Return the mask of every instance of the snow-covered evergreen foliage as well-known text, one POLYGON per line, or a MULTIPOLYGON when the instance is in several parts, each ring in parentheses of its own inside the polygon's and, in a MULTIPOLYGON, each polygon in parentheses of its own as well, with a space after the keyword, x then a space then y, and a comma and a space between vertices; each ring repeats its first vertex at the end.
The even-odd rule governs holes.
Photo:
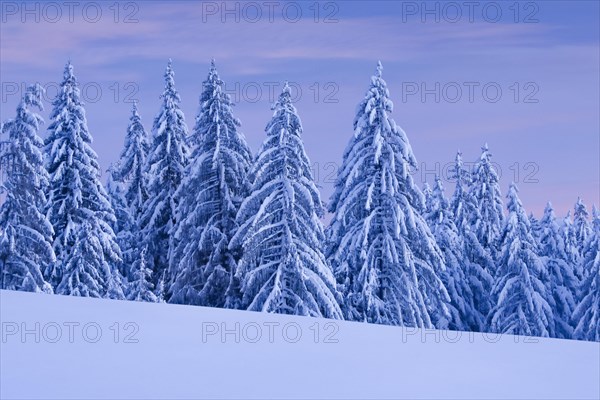
POLYGON ((138 110, 137 103, 133 102, 132 113, 127 129, 124 146, 117 164, 111 168, 107 187, 117 219, 115 230, 117 234, 117 239, 122 252, 121 273, 128 279, 132 279, 131 270, 134 262, 139 259, 141 245, 143 238, 140 227, 145 202, 148 200, 146 166, 146 161, 149 150, 149 141, 148 136, 142 124, 138 110))
MULTIPOLYGON (((159 276, 158 282, 155 286, 155 288, 154 292, 157 298, 158 303, 159 302, 165 302, 166 293, 165 286, 165 282, 166 270, 164 270, 160 277, 159 276)), ((147 256, 145 260, 147 261, 147 256)))
POLYGON ((473 171, 471 189, 471 195, 477 210, 477 215, 471 215, 471 221, 472 229, 484 249, 487 251, 494 261, 497 261, 498 240, 503 228, 504 216, 498 175, 494 167, 491 162, 491 154, 486 143, 482 148, 482 153, 473 171))
POLYGON ((134 102, 130 119, 126 134, 124 148, 121 153, 118 165, 113 172, 116 180, 123 183, 124 197, 127 205, 131 211, 131 215, 134 221, 138 220, 142 213, 144 205, 148 198, 147 187, 147 179, 145 170, 148 153, 150 149, 150 145, 148 136, 142 124, 138 109, 137 103, 134 102))
POLYGON ((451 202, 451 209, 453 213, 453 218, 460 237, 464 245, 465 276, 471 289, 476 315, 471 316, 470 324, 470 330, 477 331, 486 331, 486 318, 492 306, 490 293, 493 285, 493 276, 495 269, 494 261, 489 253, 481 244, 472 227, 471 222, 479 219, 480 215, 470 188, 471 184, 472 174, 466 169, 462 160, 462 153, 458 151, 455 158, 455 162, 450 176, 456 183, 455 190, 451 202))
POLYGON ((451 200, 447 199, 439 176, 432 190, 426 182, 421 193, 410 176, 417 164, 405 132, 390 117, 393 108, 379 62, 366 95, 357 108, 353 137, 346 148, 329 208, 334 217, 325 234, 321 221, 325 212, 302 141, 302 128, 287 83, 276 104, 259 154, 254 161, 213 60, 200 97, 200 108, 192 135, 188 135, 170 60, 166 69, 161 108, 148 138, 134 102, 119 162, 110 168, 105 190, 99 179, 100 171, 73 67, 69 61, 51 113, 47 140, 39 138, 42 87, 30 86, 18 106, 16 118, 0 124, 0 132, 8 137, 0 142, 0 289, 6 289, 144 301, 177 303, 323 317, 415 327, 494 332, 600 341, 600 215, 594 206, 591 224, 582 198, 559 224, 549 202, 540 220, 526 214, 513 183, 507 195, 508 218, 504 216, 498 178, 486 143, 474 168, 468 171, 459 150, 449 177, 457 183, 451 200))
POLYGON ((462 152, 459 150, 456 155, 454 164, 450 172, 450 178, 455 181, 455 189, 450 204, 456 227, 461 230, 469 226, 474 215, 476 215, 477 210, 474 202, 470 194, 471 174, 465 167, 462 158, 462 152))
POLYGON ((567 262, 574 267, 574 271, 577 278, 580 280, 582 279, 582 273, 580 259, 580 251, 577 244, 576 231, 572 221, 570 211, 568 211, 562 222, 561 233, 562 240, 567 262))
POLYGON ((135 259, 135 253, 133 250, 137 245, 137 241, 140 237, 137 234, 136 223, 133 219, 130 209, 126 203, 124 188, 124 184, 118 180, 118 175, 113 164, 109 169, 108 173, 106 189, 113 209, 115 214, 115 220, 111 226, 116 235, 116 239, 122 254, 122 261, 117 265, 122 276, 127 279, 129 276, 129 270, 132 263, 135 259))
POLYGON ((469 262, 465 257, 464 243, 454 222, 449 202, 444 193, 444 188, 440 178, 436 177, 435 185, 431 195, 430 206, 425 217, 444 256, 446 269, 442 274, 442 280, 448 291, 451 301, 449 307, 451 318, 447 327, 453 330, 469 330, 482 327, 482 318, 475 306, 473 293, 467 277, 469 262))
POLYGON ((574 337, 580 339, 600 342, 600 212, 594 208, 592 225, 593 229, 584 247, 582 258, 583 269, 585 272, 585 278, 582 283, 579 292, 581 299, 573 314, 573 320, 576 326, 574 334, 574 337))
POLYGON ((549 337, 553 317, 551 308, 548 302, 546 288, 543 282, 544 267, 537 253, 535 242, 532 235, 529 221, 518 195, 518 190, 514 182, 510 187, 507 197, 508 201, 507 208, 509 213, 500 237, 499 263, 492 295, 497 303, 490 313, 489 320, 490 328, 493 332, 520 335, 549 337))
POLYGON ((322 252, 324 234, 320 218, 323 214, 323 208, 301 137, 302 130, 301 121, 291 101, 290 89, 287 82, 274 108, 274 115, 266 128, 267 138, 262 145, 251 172, 252 181, 251 194, 242 202, 237 218, 240 227, 232 239, 231 248, 242 247, 244 251, 236 273, 240 280, 243 297, 243 307, 250 310, 302 315, 318 316, 341 319, 342 312, 339 306, 334 276, 322 252))
POLYGON ((424 212, 425 214, 429 214, 432 210, 433 204, 433 192, 430 186, 427 182, 425 182, 422 189, 424 201, 424 212))
POLYGON ((386 84, 382 77, 382 67, 380 62, 364 99, 358 106, 354 124, 354 135, 345 151, 342 165, 339 171, 330 207, 334 216, 328 232, 327 253, 345 296, 345 318, 352 320, 404 326, 433 327, 438 320, 443 321, 448 315, 447 304, 449 297, 439 275, 444 268, 443 257, 421 213, 424 208, 423 195, 413 181, 408 169, 417 167, 416 161, 405 133, 389 116, 393 107, 386 84))
POLYGON ((530 224, 532 235, 534 238, 537 244, 539 245, 539 240, 542 228, 540 221, 536 218, 532 212, 530 212, 528 217, 530 224))
POLYGON ((118 247, 113 243, 103 243, 105 236, 98 234, 102 229, 99 218, 90 218, 80 223, 71 251, 66 255, 64 270, 60 284, 56 288, 56 293, 87 297, 105 297, 115 299, 124 299, 121 284, 121 277, 117 269, 110 266, 114 259, 118 259, 118 247), (111 254, 110 250, 115 251, 111 254))
POLYGON ((592 232, 588 220, 589 218, 589 214, 585 205, 579 196, 574 207, 573 222, 576 244, 581 256, 588 239, 592 232))
POLYGON ((88 131, 84 107, 81 102, 77 79, 73 73, 73 65, 69 62, 65 67, 63 80, 57 96, 54 100, 50 124, 48 128, 49 134, 45 142, 48 159, 47 168, 50 175, 47 215, 54 229, 54 249, 58 260, 45 270, 45 277, 56 287, 59 294, 72 294, 121 297, 119 283, 117 265, 120 260, 120 251, 111 226, 116 219, 106 192, 99 179, 99 167, 96 153, 91 149, 92 137, 88 131), (74 269, 87 268, 102 268, 96 272, 89 271, 89 276, 100 275, 100 287, 91 287, 86 289, 82 286, 91 281, 85 279, 77 281, 73 275, 74 269), (75 265, 78 263, 85 263, 85 267, 75 265), (90 257, 85 261, 81 257, 90 257), (69 274, 63 278, 68 269, 69 274))
POLYGON ((130 283, 128 284, 126 296, 127 300, 151 302, 157 302, 160 300, 153 291, 154 287, 151 281, 152 270, 147 267, 147 249, 145 248, 140 251, 138 259, 133 262, 131 269, 131 276, 130 283))
POLYGON ((0 208, 0 288, 5 289, 52 293, 52 286, 43 278, 43 271, 55 262, 55 257, 52 245, 53 229, 45 215, 46 196, 45 191, 48 185, 48 175, 44 167, 41 149, 44 143, 37 133, 44 120, 33 109, 43 110, 41 101, 42 89, 38 84, 28 88, 17 108, 17 114, 15 118, 3 124, 1 132, 7 135, 7 144, 0 154, 0 168, 7 177, 2 188, 6 197, 0 208))
MULTIPOLYGON (((154 279, 161 279, 164 271, 168 271, 168 257, 171 244, 170 232, 175 224, 176 203, 175 194, 181 183, 188 160, 187 131, 184 115, 179 105, 180 97, 175 87, 174 73, 170 59, 164 75, 165 81, 165 88, 161 97, 163 101, 158 116, 154 119, 152 145, 147 161, 148 185, 148 198, 144 205, 144 209, 141 219, 141 225, 143 232, 143 245, 148 247, 148 267, 152 269, 154 279)), ((168 274, 164 277, 167 283, 171 282, 171 278, 168 274)), ((158 286, 158 281, 153 282, 158 286)))
POLYGON ((551 203, 548 201, 542 218, 539 222, 539 232, 538 236, 539 254, 545 267, 545 281, 548 292, 548 300, 552 308, 554 320, 550 331, 551 337, 566 338, 571 338, 573 330, 571 323, 572 314, 576 304, 575 294, 578 285, 578 281, 574 273, 574 267, 569 262, 564 246, 564 242, 551 203))
POLYGON ((200 109, 191 139, 195 146, 182 183, 177 193, 178 203, 176 218, 178 222, 172 233, 176 246, 171 253, 170 266, 175 280, 171 290, 171 302, 208 306, 238 308, 240 300, 238 283, 235 277, 236 264, 241 255, 241 248, 235 247, 230 250, 228 245, 237 227, 236 215, 242 201, 249 193, 248 171, 251 164, 251 153, 243 135, 239 132, 240 122, 233 115, 233 104, 229 95, 224 92, 224 82, 220 79, 213 60, 207 79, 203 83, 203 91, 200 97, 200 109))

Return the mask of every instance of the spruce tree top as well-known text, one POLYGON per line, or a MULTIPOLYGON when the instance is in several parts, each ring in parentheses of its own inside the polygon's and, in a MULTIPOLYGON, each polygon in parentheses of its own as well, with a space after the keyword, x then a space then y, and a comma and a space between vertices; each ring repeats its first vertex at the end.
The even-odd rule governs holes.
POLYGON ((574 207, 574 218, 573 222, 575 229, 575 233, 578 245, 581 251, 587 240, 590 235, 591 231, 588 220, 589 218, 589 214, 585 205, 579 196, 574 207))
POLYGON ((172 61, 170 58, 164 75, 165 81, 165 88, 160 97, 163 101, 161 109, 154 121, 153 128, 154 141, 153 148, 148 161, 150 166, 151 180, 162 174, 161 171, 166 168, 170 172, 165 176, 161 176, 157 181, 173 181, 178 185, 181 178, 182 167, 188 163, 186 157, 188 150, 185 142, 187 139, 187 127, 183 112, 179 106, 181 100, 178 92, 175 87, 174 74, 172 66, 172 61))
POLYGON ((386 84, 382 77, 383 66, 379 62, 367 93, 358 106, 354 124, 354 135, 346 148, 329 209, 335 214, 328 230, 327 252, 336 276, 346 295, 346 314, 349 319, 408 326, 430 327, 446 313, 447 292, 437 274, 444 268, 443 257, 422 215, 424 204, 423 195, 413 180, 410 171, 417 163, 406 135, 390 116, 393 106, 386 84))
MULTIPOLYGON (((96 155, 87 145, 91 144, 92 140, 91 136, 88 131, 85 113, 82 102, 81 102, 79 85, 74 73, 73 66, 69 60, 65 67, 59 92, 52 103, 53 109, 50 115, 51 123, 48 128, 50 132, 50 136, 47 140, 47 144, 59 137, 69 137, 76 141, 75 145, 77 145, 80 138, 85 149, 85 154, 93 153, 93 157, 91 157, 92 166, 97 169, 96 155)), ((58 150, 55 145, 51 150, 58 150)))
MULTIPOLYGON (((300 135, 302 131, 302 125, 291 99, 291 89, 286 81, 282 92, 272 109, 275 110, 274 115, 266 128, 267 138, 260 152, 264 155, 257 160, 258 165, 253 170, 254 187, 260 187, 273 178, 270 174, 260 170, 263 161, 264 167, 271 168, 274 172, 281 173, 282 177, 296 179, 304 176, 312 178, 312 173, 309 167, 309 162, 304 152, 300 152, 294 157, 288 157, 288 150, 304 148, 300 135), (267 157, 264 153, 270 147, 273 154, 267 157)), ((318 216, 322 215, 322 204, 314 198, 315 206, 318 216)))
POLYGON ((443 222, 448 223, 452 222, 452 213, 450 209, 450 204, 444 193, 444 187, 441 178, 436 175, 434 188, 431 195, 431 207, 430 211, 431 221, 437 221, 438 224, 443 222))
POLYGON ((150 149, 150 145, 148 136, 142 124, 140 115, 138 109, 137 102, 133 102, 132 110, 130 120, 127 129, 124 148, 121 153, 118 167, 114 171, 114 178, 120 182, 126 183, 124 195, 128 205, 134 214, 139 213, 148 196, 147 193, 147 184, 145 175, 146 161, 147 155, 150 149))
POLYGON ((174 71, 172 67, 172 59, 169 59, 166 70, 164 75, 165 81, 165 90, 161 96, 164 100, 166 105, 170 101, 179 103, 181 100, 179 94, 175 87, 174 75, 175 75, 174 71))
MULTIPOLYGON (((347 146, 344 155, 344 162, 339 174, 329 208, 331 212, 343 213, 343 208, 350 204, 357 204, 352 201, 359 194, 355 187, 362 187, 355 179, 373 169, 385 169, 387 182, 384 182, 384 189, 389 190, 391 195, 398 194, 394 188, 398 184, 398 180, 406 180, 406 184, 402 186, 402 193, 413 206, 420 210, 424 209, 424 196, 414 183, 410 174, 410 168, 417 168, 417 163, 405 133, 395 122, 389 114, 393 111, 393 103, 390 98, 386 83, 382 77, 383 68, 381 62, 378 62, 375 76, 371 76, 371 85, 365 97, 357 107, 354 123, 354 137, 347 146)), ((365 205, 365 212, 371 207, 368 201, 365 205)))
MULTIPOLYGON (((473 183, 471 186, 471 194, 477 206, 479 215, 473 215, 471 222, 478 237, 482 245, 491 249, 494 256, 496 241, 502 229, 502 224, 504 220, 504 216, 498 176, 491 162, 491 155, 487 143, 482 148, 482 153, 478 162, 473 172, 473 183)), ((515 199, 514 193, 508 199, 515 199)), ((513 191, 516 190, 513 184, 513 191)))
POLYGON ((509 226, 509 230, 513 229, 517 229, 516 232, 519 237, 526 237, 530 232, 530 222, 528 217, 518 196, 518 190, 514 182, 510 185, 507 197, 508 201, 507 204, 507 208, 509 212, 509 220, 508 222, 509 226))
POLYGON ((90 212, 96 213, 110 223, 114 217, 108 197, 98 178, 100 172, 96 154, 91 147, 92 138, 88 130, 85 112, 80 97, 78 82, 73 71, 73 66, 69 61, 65 67, 63 78, 59 92, 53 102, 53 109, 50 116, 52 121, 48 128, 49 134, 45 142, 49 157, 47 169, 51 177, 49 196, 49 217, 59 235, 65 234, 64 239, 69 240, 76 233, 70 230, 69 221, 79 218, 83 219, 88 217, 90 212), (60 232, 66 228, 67 232, 60 232))
POLYGON ((586 207, 581 198, 582 197, 578 197, 576 203, 574 207, 574 217, 575 219, 579 218, 587 220, 589 218, 589 214, 586 207))
POLYGON ((560 237, 559 227, 556 221, 556 217, 551 202, 548 202, 544 210, 543 216, 539 223, 541 231, 539 239, 541 255, 550 256, 559 256, 563 259, 567 257, 564 253, 564 245, 560 237))
MULTIPOLYGON (((200 98, 200 111, 197 117, 193 135, 190 138, 190 143, 202 147, 197 151, 214 153, 215 158, 218 154, 227 158, 233 158, 229 162, 229 167, 235 169, 239 179, 244 178, 249 164, 252 157, 243 135, 239 130, 241 123, 233 114, 233 103, 229 95, 223 91, 224 82, 219 77, 214 59, 213 58, 207 79, 203 83, 203 91, 200 98), (219 151, 226 151, 226 148, 233 148, 237 154, 224 154, 219 151), (243 167, 243 171, 237 170, 243 167)), ((237 185, 244 186, 244 182, 237 182, 237 185)))

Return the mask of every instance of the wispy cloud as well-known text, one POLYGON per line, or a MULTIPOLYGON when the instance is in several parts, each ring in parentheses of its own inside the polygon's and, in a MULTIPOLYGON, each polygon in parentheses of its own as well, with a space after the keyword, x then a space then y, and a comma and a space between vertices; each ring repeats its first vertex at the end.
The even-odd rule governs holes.
MULTIPOLYGON (((557 207, 569 205, 576 194, 585 194, 590 203, 598 201, 598 142, 599 42, 596 21, 582 33, 578 31, 581 22, 551 9, 553 1, 544 7, 546 17, 553 11, 556 15, 537 24, 497 23, 406 23, 384 8, 393 2, 377 3, 377 14, 373 14, 370 2, 353 2, 355 12, 338 15, 339 23, 314 23, 310 17, 291 24, 279 18, 272 23, 265 19, 258 22, 222 23, 215 17, 204 23, 199 2, 147 2, 139 2, 138 23, 115 23, 110 13, 96 23, 89 23, 79 17, 72 23, 21 23, 17 17, 0 24, 0 65, 3 81, 57 80, 66 60, 72 58, 79 78, 110 82, 139 82, 139 96, 146 121, 151 121, 162 85, 160 75, 167 57, 175 60, 177 84, 183 99, 183 107, 189 122, 196 112, 200 84, 210 59, 215 57, 227 83, 251 81, 291 79, 310 84, 317 79, 335 80, 339 87, 337 104, 314 103, 307 99, 312 93, 305 87, 306 97, 299 106, 306 130, 305 141, 313 163, 339 162, 351 130, 354 107, 364 93, 376 60, 382 59, 395 108, 393 116, 407 131, 419 160, 450 160, 458 147, 476 156, 480 145, 488 140, 498 160, 511 163, 525 151, 533 155, 525 157, 540 163, 544 177, 539 184, 521 187, 521 194, 530 209, 541 210, 547 199, 552 199, 557 207), (489 80, 501 82, 505 91, 515 81, 535 80, 540 86, 540 103, 536 105, 511 104, 509 100, 490 105, 484 102, 449 104, 401 102, 401 85, 404 80, 434 82, 489 80), (570 157, 570 163, 559 162, 570 157)), ((105 166, 117 158, 129 111, 129 105, 111 101, 112 92, 105 86, 107 94, 100 102, 87 105, 90 128, 96 137, 95 146, 105 166)), ((260 103, 242 103, 236 109, 250 142, 257 148, 270 112, 264 98, 260 103)), ((13 104, 2 104, 2 119, 12 114, 13 104)), ((324 194, 331 192, 331 185, 323 185, 324 194)))
POLYGON ((78 17, 73 23, 23 23, 14 18, 1 26, 3 61, 4 67, 17 67, 30 64, 34 53, 37 66, 54 66, 56 57, 77 56, 80 65, 98 67, 138 58, 151 59, 173 57, 185 62, 205 62, 207 58, 215 57, 221 60, 233 60, 240 64, 239 71, 251 74, 264 71, 257 63, 267 60, 356 59, 370 60, 382 58, 392 61, 428 57, 431 52, 455 54, 461 49, 476 53, 490 48, 509 47, 525 47, 543 44, 548 28, 540 25, 496 24, 482 24, 473 29, 473 24, 406 24, 393 17, 371 17, 341 18, 338 23, 318 24, 308 18, 292 24, 280 19, 274 22, 263 19, 258 22, 222 23, 215 18, 203 23, 201 6, 193 2, 166 4, 142 2, 137 23, 115 23, 109 16, 95 23, 89 23, 78 17))

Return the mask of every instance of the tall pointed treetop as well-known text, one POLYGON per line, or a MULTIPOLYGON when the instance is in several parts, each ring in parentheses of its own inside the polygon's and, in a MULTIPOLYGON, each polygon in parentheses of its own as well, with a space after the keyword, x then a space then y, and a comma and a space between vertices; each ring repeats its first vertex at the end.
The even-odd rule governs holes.
MULTIPOLYGON (((172 245, 170 234, 171 230, 176 223, 175 216, 177 205, 175 194, 181 184, 185 168, 188 164, 187 127, 184 114, 179 105, 180 98, 175 86, 174 73, 170 59, 164 75, 165 81, 165 88, 161 96, 162 102, 161 109, 154 121, 152 143, 147 162, 148 184, 148 198, 144 206, 144 212, 141 218, 141 224, 144 234, 143 245, 148 247, 148 266, 153 272, 154 285, 158 288, 158 281, 168 268, 169 263, 168 258, 172 245)), ((166 276, 166 282, 170 283, 174 277, 166 276)))
POLYGON ((249 194, 248 172, 252 159, 250 150, 240 129, 241 123, 233 114, 233 103, 229 95, 223 91, 224 82, 220 79, 213 60, 200 97, 200 108, 190 142, 195 144, 190 163, 186 169, 183 181, 176 194, 178 204, 176 217, 177 223, 171 234, 176 243, 171 254, 170 265, 174 281, 170 291, 172 295, 170 302, 218 307, 239 308, 239 285, 235 278, 236 264, 241 255, 241 248, 227 248, 237 226, 236 215, 242 201, 249 194))
POLYGON ((575 230, 575 235, 578 247, 580 252, 582 251, 591 233, 590 225, 588 221, 589 217, 589 214, 585 205, 579 196, 574 207, 573 222, 575 230))
POLYGON ((62 282, 63 279, 72 279, 76 265, 69 262, 83 262, 81 257, 94 257, 85 261, 90 268, 102 268, 91 275, 98 275, 100 280, 90 286, 100 285, 98 290, 77 289, 77 293, 105 296, 119 296, 113 277, 117 274, 116 265, 120 260, 120 250, 115 238, 111 225, 115 220, 114 212, 106 192, 99 179, 100 172, 96 153, 91 148, 92 138, 87 125, 85 110, 80 98, 80 92, 73 66, 69 61, 65 68, 63 81, 56 97, 53 101, 53 109, 50 116, 51 122, 48 128, 49 133, 45 143, 48 156, 47 167, 50 177, 47 215, 54 228, 54 249, 58 260, 52 267, 46 270, 46 276, 58 289, 60 294, 70 294, 74 286, 62 282), (81 240, 94 236, 99 241, 93 247, 103 251, 91 251, 84 254, 73 254, 80 250, 81 240), (88 223, 83 230, 84 222, 88 223))
POLYGON ((479 160, 476 164, 472 176, 472 181, 470 193, 476 207, 477 211, 471 215, 471 225, 482 246, 487 250, 492 258, 495 259, 497 251, 497 241, 501 233, 504 220, 504 214, 498 175, 491 161, 491 155, 487 143, 482 148, 482 152, 479 160))
POLYGON ((346 149, 329 208, 334 216, 328 231, 327 255, 346 297, 345 314, 348 319, 395 325, 430 327, 446 315, 447 293, 438 275, 444 267, 443 256, 421 214, 424 204, 423 195, 413 181, 410 172, 417 164, 406 135, 389 115, 393 109, 386 83, 381 76, 382 68, 378 63, 377 73, 371 79, 371 85, 358 107, 354 123, 354 135, 346 149))
POLYGON ((238 267, 237 275, 241 281, 244 307, 250 310, 341 319, 342 313, 338 304, 338 296, 333 275, 322 252, 323 229, 319 218, 323 212, 320 197, 312 175, 309 159, 306 155, 301 137, 302 129, 301 121, 291 101, 289 86, 286 84, 275 105, 273 116, 266 128, 267 137, 260 150, 250 174, 253 178, 251 195, 243 201, 237 216, 240 227, 232 240, 230 247, 243 247, 244 251, 238 267))
POLYGON ((133 219, 137 219, 143 210, 143 204, 148 199, 147 186, 148 184, 145 170, 148 153, 150 150, 150 140, 143 126, 139 112, 137 102, 133 102, 131 114, 126 133, 124 147, 121 153, 118 165, 114 170, 114 174, 118 181, 123 183, 126 202, 131 211, 133 219))
POLYGON ((378 61, 376 72, 376 76, 379 78, 383 77, 382 76, 383 70, 383 66, 381 62, 382 61, 378 61))

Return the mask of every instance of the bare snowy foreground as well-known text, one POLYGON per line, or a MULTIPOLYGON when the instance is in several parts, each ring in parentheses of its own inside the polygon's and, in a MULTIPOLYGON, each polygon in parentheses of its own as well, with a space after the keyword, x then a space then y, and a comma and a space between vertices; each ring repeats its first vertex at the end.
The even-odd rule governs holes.
POLYGON ((457 398, 598 399, 600 395, 600 343, 411 329, 318 319, 199 307, 58 296, 0 290, 0 317, 2 324, 0 398, 358 398, 457 398))

